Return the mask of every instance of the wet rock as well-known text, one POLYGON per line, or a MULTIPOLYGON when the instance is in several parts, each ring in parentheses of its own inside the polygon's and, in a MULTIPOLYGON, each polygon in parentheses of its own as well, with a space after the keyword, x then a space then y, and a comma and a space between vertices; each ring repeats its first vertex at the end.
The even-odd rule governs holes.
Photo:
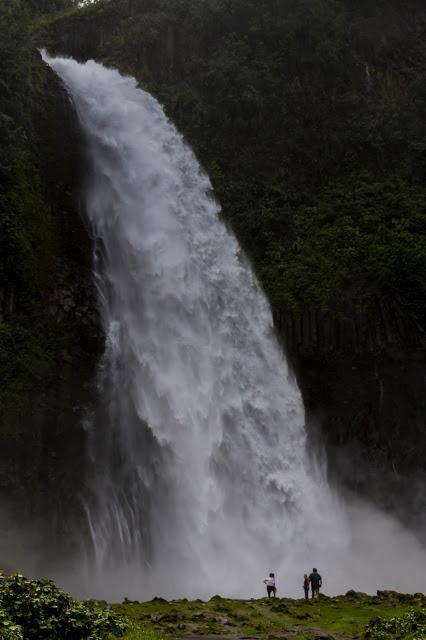
POLYGON ((287 605, 283 602, 279 602, 272 605, 271 609, 273 612, 282 613, 290 613, 290 612, 287 605))
POLYGON ((298 620, 304 620, 312 618, 312 615, 306 612, 298 614, 293 614, 293 617, 297 619, 298 620))
POLYGON ((155 624, 157 624, 164 620, 165 616, 163 615, 152 615, 150 618, 151 622, 155 624))
POLYGON ((377 590, 377 597, 382 600, 384 599, 395 602, 410 602, 414 597, 410 594, 401 594, 395 591, 391 590, 377 590))
POLYGON ((334 636, 325 632, 321 629, 314 627, 312 628, 306 629, 307 632, 310 632, 312 640, 334 640, 334 636))
POLYGON ((167 600, 161 597, 155 597, 150 601, 153 603, 161 604, 169 602, 167 600))
POLYGON ((300 314, 274 311, 275 324, 282 339, 293 367, 304 399, 308 425, 319 421, 321 434, 325 441, 330 472, 335 479, 359 494, 365 495, 401 518, 405 525, 418 529, 418 513, 424 511, 426 498, 420 488, 420 501, 414 513, 410 510, 413 492, 413 477, 418 469, 422 476, 424 472, 425 431, 424 374, 426 363, 423 329, 403 302, 384 292, 370 293, 358 306, 353 293, 343 304, 345 310, 341 316, 313 309, 300 314), (409 418, 405 407, 419 408, 409 418))
POLYGON ((163 622, 175 624, 178 621, 179 617, 177 613, 171 613, 161 616, 163 622))

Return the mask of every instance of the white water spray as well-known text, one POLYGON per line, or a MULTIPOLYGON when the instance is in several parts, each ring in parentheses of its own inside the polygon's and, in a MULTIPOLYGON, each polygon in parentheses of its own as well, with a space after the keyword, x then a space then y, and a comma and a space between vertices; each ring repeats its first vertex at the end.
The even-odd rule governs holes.
MULTIPOLYGON (((379 547, 390 552, 372 566, 372 554, 358 532, 362 516, 355 525, 332 495, 321 473, 311 467, 306 452, 303 404, 275 336, 269 306, 236 241, 219 219, 219 207, 211 196, 210 182, 155 98, 137 88, 135 81, 91 61, 82 66, 71 59, 45 58, 62 78, 72 95, 88 142, 94 172, 87 190, 87 210, 97 244, 96 268, 107 347, 99 375, 100 409, 91 419, 90 490, 85 501, 94 557, 88 563, 92 594, 108 597, 207 596, 219 591, 223 595, 250 596, 263 594, 261 579, 271 570, 276 570, 282 595, 301 593, 301 576, 315 564, 325 573, 328 593, 349 587, 371 589, 384 585, 413 589, 413 576, 388 575, 386 565, 395 552, 394 539, 401 535, 380 525, 379 547), (362 544, 356 566, 352 565, 358 539, 362 544)), ((417 564, 420 551, 408 534, 404 534, 417 555, 410 570, 417 564)), ((376 516, 368 516, 369 527, 376 516)))

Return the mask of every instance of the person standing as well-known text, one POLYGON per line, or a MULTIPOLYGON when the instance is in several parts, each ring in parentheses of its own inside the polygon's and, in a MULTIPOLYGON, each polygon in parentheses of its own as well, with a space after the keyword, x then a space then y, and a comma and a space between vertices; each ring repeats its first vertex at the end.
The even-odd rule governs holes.
POLYGON ((309 595, 309 591, 310 583, 309 576, 308 578, 307 574, 304 574, 304 578, 303 587, 305 595, 305 599, 308 599, 309 595))
POLYGON ((313 570, 309 577, 310 582, 312 591, 312 598, 319 597, 319 591, 322 585, 322 578, 320 574, 318 572, 316 568, 313 568, 313 570))
POLYGON ((268 578, 263 581, 266 585, 267 590, 268 598, 272 596, 271 595, 272 593, 275 598, 276 594, 276 590, 275 575, 274 573, 270 573, 268 578))

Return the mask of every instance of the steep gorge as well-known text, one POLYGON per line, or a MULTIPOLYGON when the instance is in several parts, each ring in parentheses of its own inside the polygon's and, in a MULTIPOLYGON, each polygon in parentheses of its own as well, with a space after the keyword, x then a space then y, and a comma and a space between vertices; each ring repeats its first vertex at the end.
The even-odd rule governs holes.
MULTIPOLYGON (((425 470, 425 274, 424 111, 425 14, 422 2, 386 0, 374 9, 369 3, 217 0, 110 1, 41 22, 36 43, 83 60, 92 57, 133 75, 166 106, 167 112, 191 144, 211 177, 223 213, 251 260, 272 305, 275 321, 302 391, 312 439, 326 444, 330 476, 356 493, 370 496, 404 518, 421 519, 425 470)), ((54 547, 55 539, 70 544, 63 532, 82 510, 79 498, 87 480, 81 470, 87 436, 82 419, 92 406, 94 373, 104 342, 94 301, 91 243, 78 193, 85 180, 85 142, 68 96, 57 77, 43 65, 35 48, 34 31, 22 27, 22 6, 6 31, 14 45, 3 39, 0 97, 0 130, 2 158, 0 165, 1 212, 0 361, 0 493, 3 505, 12 505, 11 521, 36 528, 42 521, 50 524, 40 532, 54 547)), ((13 567, 13 526, 2 542, 13 567)), ((0 11, 0 30, 4 7, 20 4, 8 0, 0 11)))
POLYGON ((118 0, 77 11, 53 22, 43 37, 53 50, 83 60, 92 57, 130 73, 158 97, 203 161, 223 208, 224 219, 231 225, 249 256, 271 302, 276 323, 301 388, 313 439, 326 442, 331 477, 352 491, 372 497, 407 520, 413 505, 424 506, 421 488, 425 474, 425 385, 426 365, 424 334, 425 264, 424 123, 421 116, 424 97, 425 14, 422 2, 389 0, 378 6, 347 2, 191 2, 118 0))
POLYGON ((296 594, 300 567, 320 560, 327 569, 328 593, 345 591, 350 574, 352 586, 370 591, 387 582, 399 590, 422 589, 425 552, 410 532, 368 505, 338 498, 328 483, 321 466, 308 464, 312 448, 307 448, 304 409, 301 396, 275 334, 270 307, 233 234, 218 217, 219 206, 211 197, 210 181, 159 103, 149 93, 137 88, 137 81, 92 61, 81 64, 70 58, 44 56, 71 92, 86 139, 91 166, 83 196, 95 243, 94 277, 98 285, 99 304, 107 345, 98 369, 98 405, 86 423, 90 442, 81 472, 89 478, 81 498, 88 520, 70 533, 84 548, 60 580, 109 600, 121 597, 124 588, 131 597, 210 596, 218 592, 248 597, 265 566, 273 566, 287 581, 286 591, 296 594))
POLYGON ((78 496, 85 480, 80 471, 86 437, 81 419, 92 401, 94 372, 103 344, 92 279, 92 243, 85 225, 80 202, 80 192, 85 170, 84 140, 68 95, 59 79, 42 60, 35 47, 24 6, 17 2, 4 2, 0 9, 0 30, 2 37, 2 63, 0 75, 0 277, 0 514, 2 525, 0 560, 3 568, 36 565, 42 539, 44 549, 53 551, 59 543, 65 548, 74 544, 63 533, 81 509, 78 496), (19 535, 24 530, 32 533, 24 538, 19 535))

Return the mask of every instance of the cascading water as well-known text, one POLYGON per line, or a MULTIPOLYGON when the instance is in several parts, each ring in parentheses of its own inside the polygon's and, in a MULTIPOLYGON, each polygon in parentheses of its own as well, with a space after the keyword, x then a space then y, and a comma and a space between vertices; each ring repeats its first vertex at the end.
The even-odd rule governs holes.
POLYGON ((315 470, 306 453, 303 404, 276 339, 268 304, 235 240, 219 219, 219 207, 211 196, 210 183, 193 154, 152 96, 137 88, 135 81, 91 61, 82 65, 70 59, 45 57, 70 90, 89 144, 92 173, 86 196, 87 209, 97 246, 95 270, 107 343, 99 374, 100 409, 88 420, 91 444, 88 461, 88 492, 85 501, 93 554, 87 560, 93 593, 110 597, 121 595, 205 596, 217 592, 230 595, 259 595, 265 572, 275 569, 287 582, 287 593, 300 592, 300 576, 314 564, 328 565, 328 590, 344 588, 345 558, 351 543, 347 520, 319 472, 315 470))

